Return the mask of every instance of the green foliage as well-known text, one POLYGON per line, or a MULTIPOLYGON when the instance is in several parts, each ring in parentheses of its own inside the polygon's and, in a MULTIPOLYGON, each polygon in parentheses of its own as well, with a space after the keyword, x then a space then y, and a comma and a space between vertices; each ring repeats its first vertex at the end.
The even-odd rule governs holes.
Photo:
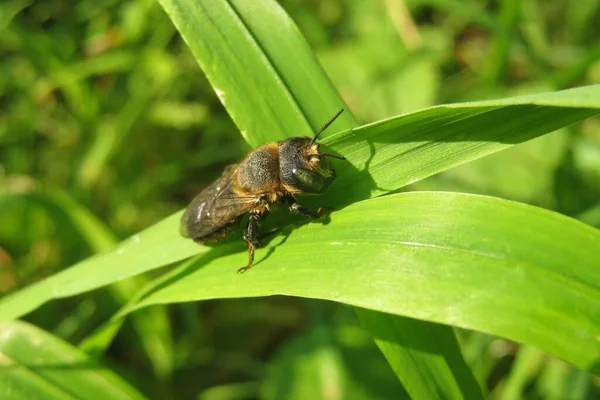
POLYGON ((112 366, 150 398, 478 398, 482 393, 505 398, 588 398, 599 394, 598 382, 586 371, 599 372, 600 267, 596 256, 600 238, 600 143, 598 119, 600 92, 594 27, 599 11, 592 1, 543 3, 536 2, 312 1, 243 1, 139 0, 125 3, 82 0, 75 7, 59 0, 32 2, 13 0, 0 6, 0 288, 11 292, 0 298, 0 317, 6 321, 22 317, 49 332, 18 322, 6 322, 1 347, 7 361, 3 395, 67 397, 64 384, 76 380, 78 397, 95 398, 112 387, 138 397, 121 379, 63 341, 80 344, 80 349, 112 366), (350 107, 324 135, 323 145, 347 157, 348 162, 335 161, 338 179, 323 196, 302 199, 305 204, 335 208, 324 224, 311 224, 276 211, 262 227, 266 235, 254 268, 241 277, 234 274, 246 257, 240 233, 216 247, 201 247, 176 235, 180 209, 192 195, 247 149, 237 132, 252 146, 315 130, 345 103, 350 107), (47 342, 48 355, 61 369, 33 368, 32 347, 47 342), (91 374, 102 374, 104 389, 92 389, 91 374), (518 202, 438 190, 492 195, 518 202), (236 130, 218 104, 220 100, 237 126, 236 130), (351 312, 339 302, 359 307, 351 312), (519 347, 506 339, 530 345, 519 347), (572 364, 540 352, 536 347, 572 364))
POLYGON ((14 321, 0 324, 0 353, 2 358, 0 384, 5 398, 24 399, 72 399, 83 398, 140 399, 145 398, 114 373, 99 364, 71 345, 40 329, 20 321, 14 321))
POLYGON ((149 305, 209 299, 260 296, 279 294, 327 299, 394 314, 405 315, 483 331, 531 344, 551 352, 583 368, 597 370, 600 347, 595 339, 598 330, 597 313, 600 308, 598 292, 600 260, 594 257, 600 238, 598 230, 548 211, 492 198, 440 192, 416 192, 387 196, 357 203, 335 213, 326 229, 318 224, 308 224, 271 240, 257 255, 259 263, 244 279, 228 279, 236 267, 243 265, 246 254, 241 252, 242 244, 235 243, 201 254, 158 280, 141 293, 124 312, 149 305), (558 232, 566 236, 562 243, 554 243, 558 232), (553 326, 551 336, 539 326, 553 326), (369 215, 369 224, 363 223, 365 215, 369 215))

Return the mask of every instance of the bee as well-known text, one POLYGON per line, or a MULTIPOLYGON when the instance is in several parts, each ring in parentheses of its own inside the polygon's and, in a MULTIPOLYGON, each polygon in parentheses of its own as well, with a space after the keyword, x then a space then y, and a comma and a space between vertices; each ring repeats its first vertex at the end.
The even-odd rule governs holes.
POLYGON ((259 220, 269 212, 271 204, 288 202, 290 212, 301 214, 311 219, 317 219, 325 212, 324 208, 313 210, 299 204, 296 200, 296 194, 320 194, 335 180, 335 172, 327 157, 345 160, 343 156, 333 153, 319 151, 318 136, 343 112, 343 108, 311 137, 305 136, 293 137, 277 142, 266 143, 248 153, 239 163, 227 166, 220 177, 206 188, 193 199, 183 214, 180 224, 180 234, 199 243, 212 242, 228 236, 246 214, 250 214, 243 238, 248 247, 248 263, 236 272, 243 273, 253 266, 255 248, 259 247, 259 220))

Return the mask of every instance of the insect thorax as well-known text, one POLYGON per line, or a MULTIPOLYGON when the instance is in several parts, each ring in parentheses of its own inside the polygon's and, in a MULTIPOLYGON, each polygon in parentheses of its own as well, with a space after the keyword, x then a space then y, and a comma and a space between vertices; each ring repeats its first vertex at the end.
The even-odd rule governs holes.
POLYGON ((279 190, 280 185, 279 172, 279 156, 277 143, 266 143, 250 153, 240 162, 237 174, 238 183, 240 188, 249 193, 266 193, 279 190))

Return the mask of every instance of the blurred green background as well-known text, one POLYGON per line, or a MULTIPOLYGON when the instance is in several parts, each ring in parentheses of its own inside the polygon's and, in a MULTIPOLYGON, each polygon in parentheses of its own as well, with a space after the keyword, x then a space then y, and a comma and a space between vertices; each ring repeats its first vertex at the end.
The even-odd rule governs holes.
MULTIPOLYGON (((193 195, 214 179, 225 165, 238 161, 249 148, 226 113, 195 60, 156 0, 47 0, 43 1, 4 0, 0 6, 0 292, 10 292, 54 273, 133 234, 184 207, 193 195)), ((363 124, 436 104, 498 97, 600 83, 600 2, 595 0, 526 0, 470 1, 448 0, 286 0, 280 2, 299 27, 357 119, 363 124)), ((137 322, 128 319, 106 353, 105 361, 151 398, 398 398, 403 388, 349 307, 318 301, 275 297, 264 299, 224 300, 170 306, 137 322)), ((549 208, 600 228, 600 118, 595 118, 414 184, 406 190, 448 190, 487 194, 549 208)), ((584 399, 600 396, 599 380, 532 349, 479 333, 459 332, 466 360, 491 398, 565 398, 584 399)), ((142 278, 137 278, 75 298, 52 302, 28 316, 28 320, 77 345, 117 310, 142 278)))

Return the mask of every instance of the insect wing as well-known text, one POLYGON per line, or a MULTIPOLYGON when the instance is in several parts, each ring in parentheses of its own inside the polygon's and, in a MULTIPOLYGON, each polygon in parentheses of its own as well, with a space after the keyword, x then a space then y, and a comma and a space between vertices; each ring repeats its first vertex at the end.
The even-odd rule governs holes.
POLYGON ((219 178, 194 198, 186 210, 181 220, 180 231, 181 235, 188 238, 200 239, 217 231, 236 221, 237 218, 256 206, 259 202, 259 196, 247 196, 241 197, 232 188, 232 178, 238 166, 234 164, 227 167, 219 178))

